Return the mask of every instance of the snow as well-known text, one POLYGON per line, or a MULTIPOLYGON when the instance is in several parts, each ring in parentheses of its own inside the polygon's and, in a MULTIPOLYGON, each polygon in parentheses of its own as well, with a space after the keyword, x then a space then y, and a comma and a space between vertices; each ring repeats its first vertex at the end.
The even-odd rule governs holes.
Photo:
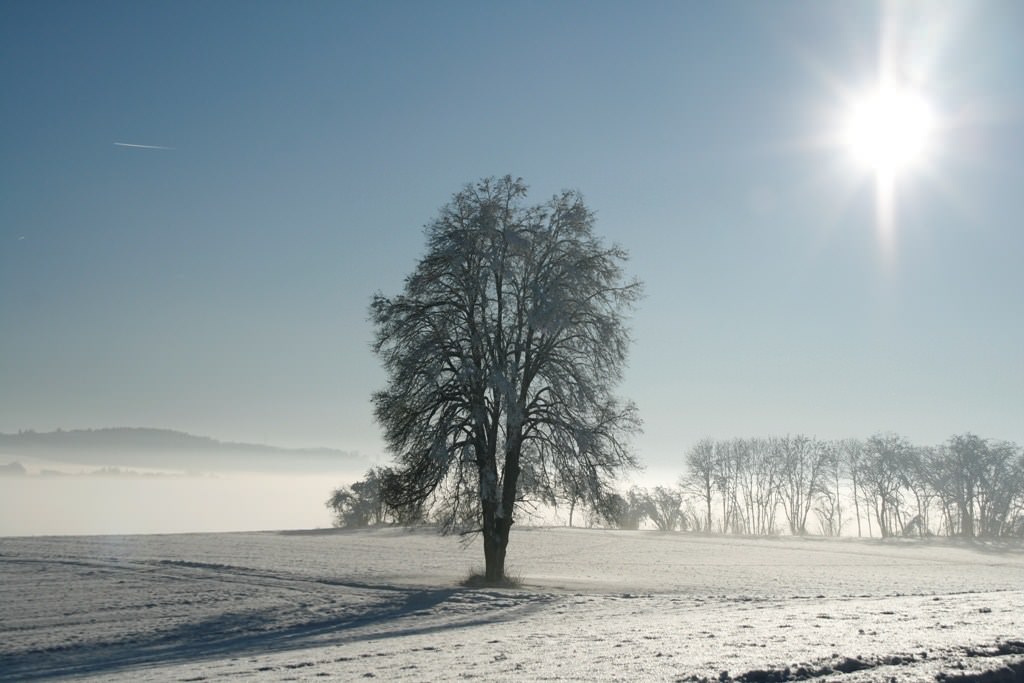
POLYGON ((0 680, 76 679, 114 681, 318 680, 372 678, 391 680, 719 680, 772 680, 787 668, 820 681, 933 680, 943 672, 970 680, 971 672, 1024 666, 1024 550, 1019 544, 857 539, 720 537, 672 533, 546 528, 515 528, 509 548, 510 572, 523 574, 521 589, 464 589, 459 582, 483 562, 478 538, 468 544, 425 530, 373 530, 114 536, 0 538, 0 680))

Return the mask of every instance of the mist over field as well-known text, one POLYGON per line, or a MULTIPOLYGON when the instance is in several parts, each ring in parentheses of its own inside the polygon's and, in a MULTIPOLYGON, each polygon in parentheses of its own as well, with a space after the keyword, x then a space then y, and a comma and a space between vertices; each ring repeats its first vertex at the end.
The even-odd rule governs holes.
POLYGON ((0 536, 103 534, 137 534, 313 528, 330 526, 330 517, 324 503, 330 490, 341 483, 340 477, 327 474, 218 473, 205 475, 162 474, 158 475, 84 475, 0 477, 0 536))
MULTIPOLYGON (((332 490, 359 480, 373 462, 357 453, 326 449, 283 449, 264 445, 225 443, 214 439, 165 430, 136 428, 58 431, 43 433, 0 434, 0 536, 184 533, 330 528, 333 516, 324 504, 332 490)), ((674 468, 653 466, 634 473, 631 480, 645 486, 670 485, 679 474, 674 468)), ((566 523, 565 510, 540 510, 530 523, 566 523)))
POLYGON ((0 435, 0 536, 102 534, 132 534, 310 528, 330 526, 332 520, 324 504, 331 489, 360 477, 368 461, 357 454, 325 449, 282 449, 264 445, 228 443, 167 430, 143 429, 100 429, 0 435))

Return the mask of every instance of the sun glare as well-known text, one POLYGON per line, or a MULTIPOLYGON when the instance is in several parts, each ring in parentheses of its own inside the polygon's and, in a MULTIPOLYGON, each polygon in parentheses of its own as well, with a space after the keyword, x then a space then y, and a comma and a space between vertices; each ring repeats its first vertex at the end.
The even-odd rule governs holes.
POLYGON ((884 249, 891 251, 897 211, 897 190, 909 176, 917 172, 927 172, 926 164, 934 159, 937 118, 934 110, 924 95, 916 89, 887 83, 881 85, 868 92, 849 98, 840 127, 839 141, 856 166, 871 177, 875 188, 876 224, 884 249))
POLYGON ((923 162, 928 155, 930 139, 934 128, 934 115, 928 102, 917 92, 895 88, 883 88, 858 100, 849 112, 843 134, 844 143, 858 163, 882 178, 891 178, 923 162))

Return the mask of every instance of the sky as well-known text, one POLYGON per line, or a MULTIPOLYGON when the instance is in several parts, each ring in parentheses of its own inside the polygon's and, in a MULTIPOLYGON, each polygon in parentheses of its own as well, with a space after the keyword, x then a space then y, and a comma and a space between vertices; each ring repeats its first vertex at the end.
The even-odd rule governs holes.
POLYGON ((425 248, 423 228, 462 185, 492 174, 523 177, 538 204, 562 189, 578 189, 597 215, 596 233, 630 251, 629 272, 644 281, 646 295, 630 321, 635 341, 620 394, 637 402, 646 430, 633 444, 650 469, 681 472, 684 453, 697 439, 800 433, 831 439, 895 431, 920 444, 935 444, 964 431, 1024 444, 1024 78, 1024 6, 1019 3, 677 2, 42 2, 0 4, 0 431, 142 426, 175 429, 225 440, 339 448, 387 462, 369 398, 386 380, 370 348, 369 300, 374 293, 396 294, 425 248), (889 195, 842 142, 843 120, 882 77, 910 84, 928 99, 934 118, 926 156, 893 178, 889 195))

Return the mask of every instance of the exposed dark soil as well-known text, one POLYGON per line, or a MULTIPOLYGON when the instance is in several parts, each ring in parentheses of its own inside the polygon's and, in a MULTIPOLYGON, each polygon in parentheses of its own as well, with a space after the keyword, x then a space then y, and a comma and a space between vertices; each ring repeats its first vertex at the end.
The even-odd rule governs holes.
MULTIPOLYGON (((772 669, 757 669, 734 675, 722 670, 717 678, 693 677, 681 679, 680 683, 785 683, 791 681, 807 681, 838 673, 845 674, 887 666, 896 666, 912 664, 929 659, 928 653, 894 655, 876 658, 841 657, 830 660, 772 669)), ((998 642, 989 647, 964 647, 945 654, 941 659, 953 661, 960 659, 1023 656, 1019 661, 1000 662, 986 671, 969 673, 941 672, 935 676, 938 683, 1015 683, 1024 682, 1024 641, 1011 640, 998 642)))

